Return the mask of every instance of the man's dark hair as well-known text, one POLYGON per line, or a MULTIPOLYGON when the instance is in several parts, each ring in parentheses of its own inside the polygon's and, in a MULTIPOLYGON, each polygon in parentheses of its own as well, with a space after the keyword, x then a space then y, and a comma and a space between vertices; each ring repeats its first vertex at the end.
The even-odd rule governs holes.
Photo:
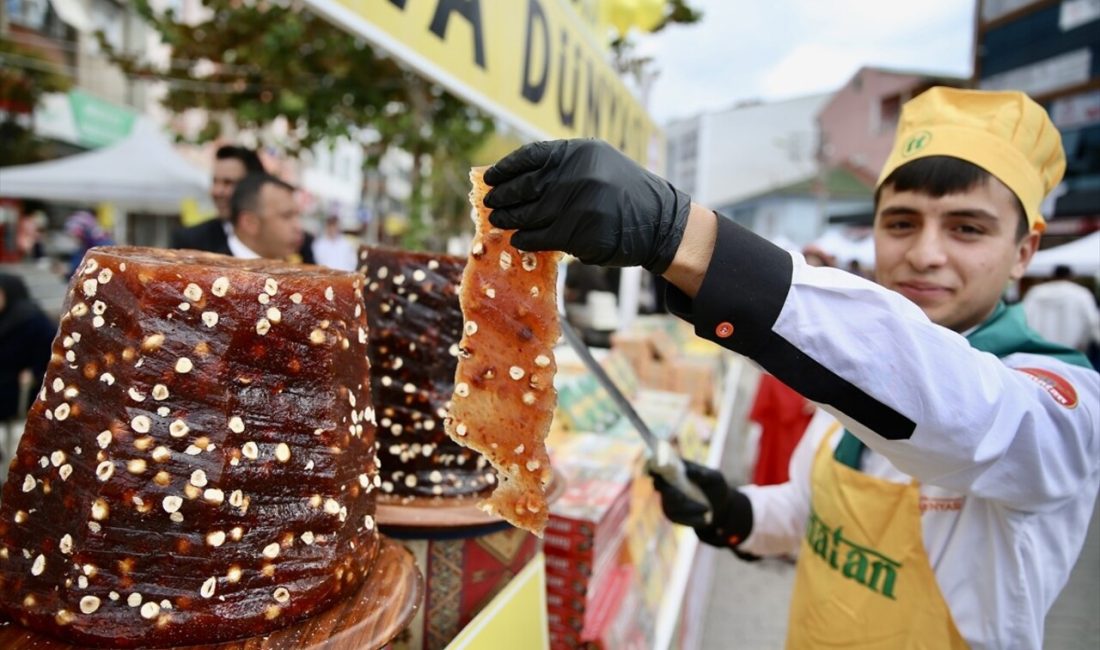
POLYGON ((215 155, 215 160, 221 160, 234 159, 240 161, 248 174, 266 172, 265 168, 257 153, 253 150, 246 147, 235 145, 223 145, 216 150, 215 155))
POLYGON ((1061 280, 1072 278, 1073 274, 1071 267, 1067 265, 1061 264, 1056 266, 1053 272, 1053 278, 1061 280))
MULTIPOLYGON (((874 197, 874 207, 876 215, 882 189, 891 185, 896 192, 919 192, 937 198, 950 194, 965 192, 988 182, 992 175, 984 169, 965 160, 948 156, 927 156, 902 165, 893 171, 877 188, 874 197)), ((1018 220, 1016 231, 1016 241, 1022 240, 1030 230, 1026 213, 1018 197, 1013 194, 1018 220)))
POLYGON ((231 211, 231 224, 236 225, 241 214, 246 211, 257 213, 259 206, 259 198, 264 186, 270 184, 294 192, 296 188, 292 185, 266 172, 251 173, 244 177, 236 186, 230 201, 231 211))

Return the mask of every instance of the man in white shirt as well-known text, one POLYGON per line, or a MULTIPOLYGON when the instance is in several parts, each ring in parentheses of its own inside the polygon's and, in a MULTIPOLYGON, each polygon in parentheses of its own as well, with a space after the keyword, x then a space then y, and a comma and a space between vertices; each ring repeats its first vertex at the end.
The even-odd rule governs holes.
POLYGON ((1024 297, 1023 304, 1029 326, 1048 340, 1085 352, 1091 342, 1100 343, 1100 315, 1094 298, 1088 289, 1071 281, 1072 269, 1064 264, 1055 268, 1051 281, 1032 287, 1024 297))
POLYGON ((1024 275, 1045 224, 1038 205, 1063 174, 1065 162, 1059 134, 1042 107, 1021 93, 933 88, 905 103, 895 144, 878 182, 874 228, 877 284, 836 269, 817 268, 709 210, 605 144, 589 140, 539 142, 520 148, 485 171, 492 225, 516 231, 509 241, 522 250, 563 250, 590 264, 643 267, 669 280, 668 309, 693 323, 696 334, 746 356, 821 407, 792 456, 787 484, 731 488, 717 471, 689 464, 687 477, 700 486, 709 503, 698 503, 659 478, 654 478, 669 518, 693 527, 702 541, 746 555, 777 555, 800 551, 787 635, 790 648, 1040 648, 1045 615, 1063 587, 1083 545, 1100 483, 1100 377, 1079 352, 1047 342, 1027 328, 1022 309, 1000 300, 1005 285, 1024 275))
POLYGON ((315 238, 312 245, 315 263, 336 269, 348 271, 356 271, 358 261, 358 252, 352 241, 341 232, 339 216, 331 215, 326 219, 324 232, 315 238))
POLYGON ((228 238, 228 248, 234 257, 245 259, 258 258, 285 259, 295 254, 302 245, 303 231, 299 208, 295 199, 293 186, 267 173, 254 173, 247 176, 237 184, 231 199, 231 222, 233 229, 228 238))

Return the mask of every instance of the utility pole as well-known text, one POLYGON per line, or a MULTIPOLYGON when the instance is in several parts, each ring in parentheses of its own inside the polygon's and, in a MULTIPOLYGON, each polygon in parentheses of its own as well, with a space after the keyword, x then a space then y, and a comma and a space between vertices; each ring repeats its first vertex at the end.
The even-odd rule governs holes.
POLYGON ((818 228, 818 236, 828 225, 828 210, 829 196, 827 180, 828 165, 827 160, 827 155, 830 145, 826 140, 825 131, 818 122, 818 144, 815 157, 816 165, 816 184, 815 191, 817 202, 817 211, 819 219, 818 228))

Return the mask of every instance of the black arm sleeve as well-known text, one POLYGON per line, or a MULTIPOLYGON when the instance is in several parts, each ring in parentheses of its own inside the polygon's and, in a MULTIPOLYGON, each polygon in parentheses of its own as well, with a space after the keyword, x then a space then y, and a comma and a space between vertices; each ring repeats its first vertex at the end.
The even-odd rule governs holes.
POLYGON ((915 429, 915 423, 839 376, 804 353, 774 331, 773 327, 783 308, 792 285, 793 261, 789 253, 719 214, 718 233, 710 266, 694 301, 672 285, 668 288, 667 301, 671 312, 693 324, 697 335, 750 358, 807 399, 834 407, 887 439, 908 439, 915 429))

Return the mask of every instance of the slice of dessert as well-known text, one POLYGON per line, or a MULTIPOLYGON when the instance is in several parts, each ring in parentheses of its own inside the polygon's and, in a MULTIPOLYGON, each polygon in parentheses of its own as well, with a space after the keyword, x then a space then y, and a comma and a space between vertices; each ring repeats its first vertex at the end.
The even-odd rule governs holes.
POLYGON ((483 454, 498 473, 497 488, 483 505, 515 525, 541 535, 548 517, 546 493, 552 473, 544 442, 557 403, 553 382, 556 366, 553 348, 560 334, 556 304, 557 252, 523 253, 509 244, 510 232, 491 227, 483 198, 488 189, 483 180, 484 168, 471 171, 473 190, 470 195, 476 232, 462 280, 460 299, 465 322, 456 373, 453 405, 445 429, 455 440, 483 454))

